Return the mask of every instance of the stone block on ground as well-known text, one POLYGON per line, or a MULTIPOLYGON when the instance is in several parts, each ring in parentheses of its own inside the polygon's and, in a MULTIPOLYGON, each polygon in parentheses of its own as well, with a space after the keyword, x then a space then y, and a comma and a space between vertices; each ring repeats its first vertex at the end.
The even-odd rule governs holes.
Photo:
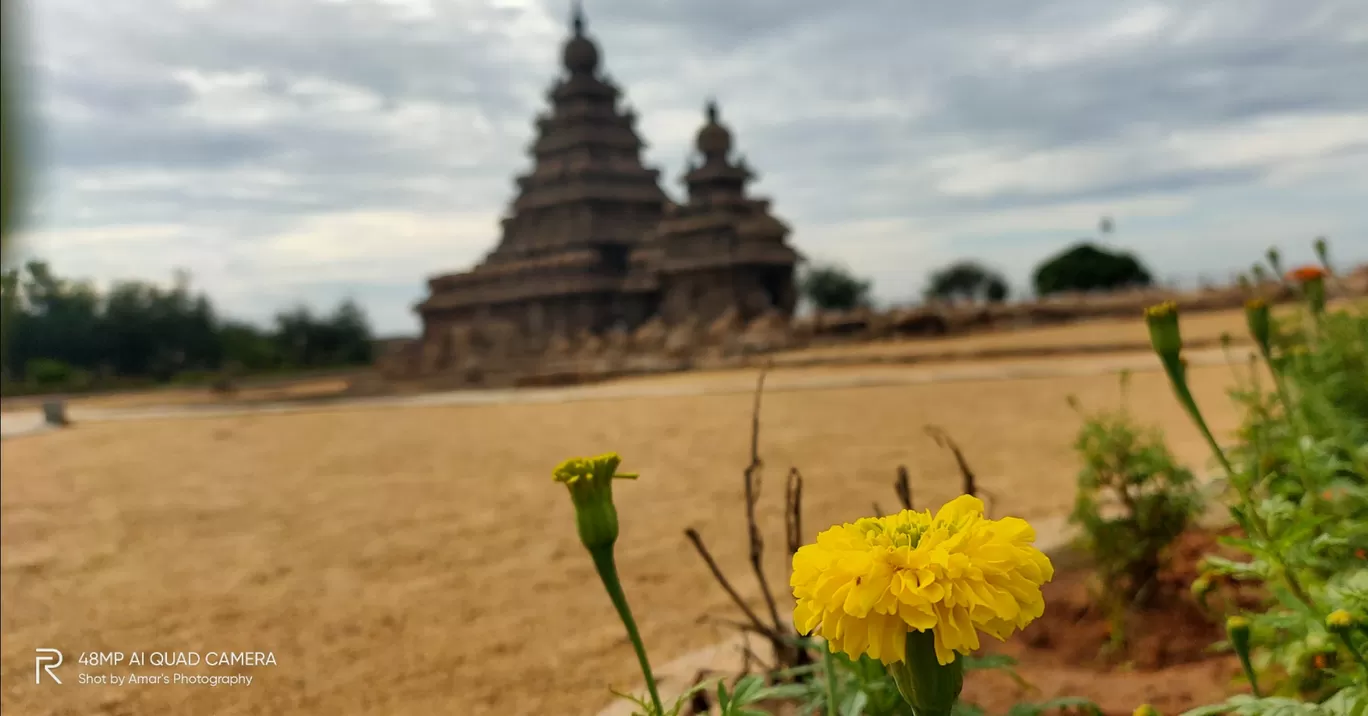
POLYGON ((44 422, 47 425, 55 427, 64 427, 70 424, 69 418, 67 414, 66 404, 64 400, 50 400, 44 402, 42 406, 44 422))

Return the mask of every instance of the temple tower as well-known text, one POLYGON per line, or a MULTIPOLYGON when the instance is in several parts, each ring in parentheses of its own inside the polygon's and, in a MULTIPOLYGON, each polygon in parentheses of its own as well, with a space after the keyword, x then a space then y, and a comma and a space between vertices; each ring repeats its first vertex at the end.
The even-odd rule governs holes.
POLYGON ((418 307, 426 326, 493 319, 511 322, 535 344, 553 334, 569 335, 640 325, 655 309, 652 293, 623 291, 632 252, 659 223, 667 199, 659 184, 658 172, 644 166, 640 156, 645 144, 637 134, 635 112, 619 106, 620 91, 602 71, 600 50, 586 32, 584 15, 577 4, 573 14, 571 35, 562 49, 562 70, 547 94, 551 107, 536 119, 536 136, 531 148, 533 170, 517 178, 518 193, 501 225, 501 240, 481 264, 469 272, 435 277, 428 282, 434 295, 418 307))
POLYGON ((729 129, 721 123, 717 103, 709 101, 705 110, 705 123, 696 136, 696 156, 682 180, 688 190, 688 202, 672 210, 655 233, 662 315, 667 322, 676 323, 691 315, 708 322, 733 308, 743 321, 770 312, 791 315, 795 305, 794 268, 799 256, 786 242, 790 229, 770 213, 768 200, 748 197, 746 189, 755 176, 743 158, 732 159, 733 138, 729 129))

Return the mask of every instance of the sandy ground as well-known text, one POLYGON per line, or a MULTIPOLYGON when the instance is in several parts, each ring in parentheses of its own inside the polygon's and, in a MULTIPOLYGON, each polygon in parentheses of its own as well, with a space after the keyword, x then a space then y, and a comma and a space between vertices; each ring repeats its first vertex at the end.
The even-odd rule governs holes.
MULTIPOLYGON (((623 534, 617 556, 647 644, 660 662, 724 638, 723 627, 699 624, 704 613, 730 617, 733 610, 681 533, 696 526, 745 596, 759 600, 746 566, 740 472, 747 459, 750 397, 739 392, 567 403, 395 408, 195 419, 92 423, 6 442, 0 458, 0 538, 3 544, 3 708, 14 713, 43 714, 585 714, 612 700, 607 687, 630 688, 638 681, 630 649, 576 537, 568 498, 548 473, 564 456, 618 450, 643 479, 617 487, 623 534), (81 667, 77 655, 96 650, 272 651, 277 666, 198 670, 202 673, 251 673, 251 686, 80 686, 79 673, 171 674, 175 669, 81 667), (34 648, 57 647, 67 654, 63 685, 33 683, 34 648)), ((1063 400, 1071 392, 1092 406, 1116 403, 1114 375, 1007 380, 970 380, 878 387, 774 392, 766 397, 760 450, 770 466, 759 518, 775 546, 782 542, 781 479, 792 464, 806 475, 804 534, 895 504, 891 486, 896 464, 908 465, 919 504, 937 504, 956 492, 954 462, 921 432, 926 423, 942 424, 961 443, 986 488, 1000 496, 1000 511, 1038 518, 1068 509, 1077 465, 1069 447, 1080 421, 1063 400)), ((1207 454, 1158 372, 1136 374, 1130 407, 1143 420, 1165 424, 1175 452, 1200 469, 1207 454)), ((1195 386, 1218 432, 1233 429, 1234 413, 1222 395, 1231 375, 1222 367, 1193 367, 1195 386)), ((786 583, 785 560, 772 550, 766 567, 781 595, 786 583)))

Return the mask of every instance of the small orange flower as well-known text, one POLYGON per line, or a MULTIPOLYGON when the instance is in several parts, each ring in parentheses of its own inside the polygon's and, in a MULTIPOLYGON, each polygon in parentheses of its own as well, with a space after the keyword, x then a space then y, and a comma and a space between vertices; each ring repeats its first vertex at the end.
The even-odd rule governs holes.
POLYGON ((1287 275, 1288 280, 1293 280, 1302 283, 1326 277, 1326 272, 1322 267, 1313 265, 1305 265, 1290 271, 1287 275))
POLYGON ((1368 551, 1362 548, 1358 548, 1355 552, 1356 557, 1362 560, 1368 559, 1368 551))
POLYGON ((1325 654, 1316 654, 1313 660, 1314 666, 1319 669, 1324 669, 1327 665, 1327 660, 1325 654))

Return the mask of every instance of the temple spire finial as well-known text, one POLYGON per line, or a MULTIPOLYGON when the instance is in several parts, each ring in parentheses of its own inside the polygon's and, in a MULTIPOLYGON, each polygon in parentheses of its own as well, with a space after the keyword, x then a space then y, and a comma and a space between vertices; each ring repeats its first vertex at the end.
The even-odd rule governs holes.
POLYGON ((575 36, 582 36, 584 33, 584 28, 585 24, 583 8, 581 0, 572 0, 572 28, 575 36))
POLYGON ((718 105, 715 97, 710 97, 707 101, 705 110, 707 121, 711 123, 718 123, 718 105))

